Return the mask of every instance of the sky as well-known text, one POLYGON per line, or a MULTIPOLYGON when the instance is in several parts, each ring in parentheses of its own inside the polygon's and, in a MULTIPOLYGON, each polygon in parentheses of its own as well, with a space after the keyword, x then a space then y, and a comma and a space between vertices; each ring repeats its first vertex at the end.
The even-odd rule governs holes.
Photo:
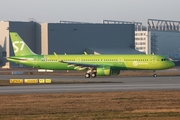
POLYGON ((180 14, 179 16, 180 8, 180 0, 0 0, 0 21, 28 21, 33 18, 38 22, 51 22, 55 23, 61 20, 68 21, 88 22, 93 23, 102 23, 102 20, 107 20, 128 21, 132 21, 141 22, 145 25, 147 19, 154 19, 169 20, 180 21, 180 14))

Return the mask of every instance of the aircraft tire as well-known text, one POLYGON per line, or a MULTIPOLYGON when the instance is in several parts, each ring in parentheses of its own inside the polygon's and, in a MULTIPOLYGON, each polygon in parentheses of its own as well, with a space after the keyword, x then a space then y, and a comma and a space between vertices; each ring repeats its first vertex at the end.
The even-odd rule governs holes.
POLYGON ((86 78, 90 78, 90 74, 88 73, 86 73, 85 76, 86 78))
POLYGON ((92 73, 91 75, 94 79, 96 77, 96 73, 92 73))
POLYGON ((155 78, 158 76, 155 74, 152 76, 155 78))

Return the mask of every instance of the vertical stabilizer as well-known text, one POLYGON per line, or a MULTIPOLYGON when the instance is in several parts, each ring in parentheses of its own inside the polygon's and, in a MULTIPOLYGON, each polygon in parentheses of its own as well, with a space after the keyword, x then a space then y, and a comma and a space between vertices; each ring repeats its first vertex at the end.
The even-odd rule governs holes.
POLYGON ((11 39, 14 52, 15 56, 22 56, 33 55, 37 55, 33 52, 32 51, 26 44, 18 34, 19 33, 14 32, 10 32, 10 35, 11 39))

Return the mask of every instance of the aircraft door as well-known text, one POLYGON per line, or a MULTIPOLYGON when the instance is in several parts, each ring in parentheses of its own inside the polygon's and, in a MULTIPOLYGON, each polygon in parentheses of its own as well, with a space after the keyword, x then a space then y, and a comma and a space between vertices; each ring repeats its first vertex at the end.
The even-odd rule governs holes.
POLYGON ((120 66, 123 62, 123 60, 120 56, 118 59, 118 63, 120 66))
POLYGON ((79 57, 75 59, 76 62, 81 63, 81 58, 79 57))
POLYGON ((33 58, 33 64, 36 65, 37 65, 38 58, 39 57, 35 56, 33 58))
POLYGON ((156 56, 153 56, 151 60, 152 64, 155 65, 156 65, 157 60, 156 56))

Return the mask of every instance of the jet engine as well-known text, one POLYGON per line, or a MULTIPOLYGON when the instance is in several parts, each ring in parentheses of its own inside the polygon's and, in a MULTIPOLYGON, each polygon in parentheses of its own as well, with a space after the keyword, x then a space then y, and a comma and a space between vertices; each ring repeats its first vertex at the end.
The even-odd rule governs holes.
POLYGON ((97 67, 96 71, 97 73, 96 72, 97 76, 106 76, 115 75, 119 75, 120 74, 120 70, 113 69, 109 66, 104 66, 100 67, 97 67))
POLYGON ((104 66, 100 67, 97 67, 96 72, 98 73, 95 73, 99 76, 110 76, 111 74, 111 67, 109 66, 104 66))

